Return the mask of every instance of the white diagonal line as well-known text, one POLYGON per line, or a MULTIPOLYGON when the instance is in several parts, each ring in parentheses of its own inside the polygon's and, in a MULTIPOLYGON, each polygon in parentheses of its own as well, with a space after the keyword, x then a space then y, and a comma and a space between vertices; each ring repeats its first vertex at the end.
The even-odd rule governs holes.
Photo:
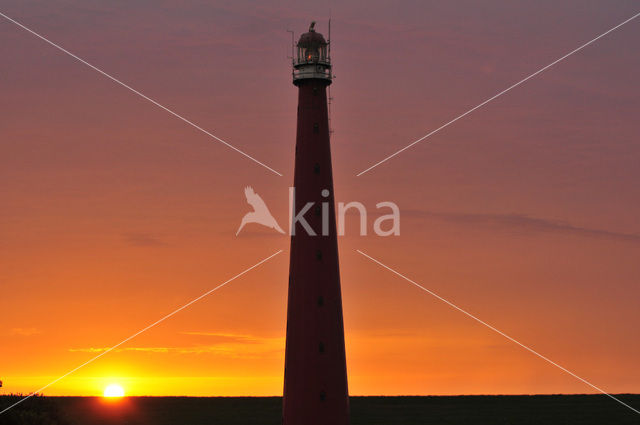
POLYGON ((282 177, 282 174, 268 166, 246 153, 187 119, 170 109, 131 87, 123 82, 72 53, 36 32, 25 26, 19 22, 0 12, 1 16, 44 41, 52 46, 68 55, 106 77, 167 112, 196 129, 221 143, 272 172, 282 177))
POLYGON ((535 355, 565 372, 603 394, 611 398, 626 407, 639 414, 639 411, 584 379, 546 357, 529 347, 518 341, 501 331, 470 313, 419 284, 376 259, 368 255, 360 250, 356 250, 357 252, 386 269, 424 291, 476 321, 520 346, 535 355))
POLYGON ((443 129, 476 110, 532 78, 584 48, 636 18, 636 17, 640 16, 640 12, 626 20, 577 48, 523 79, 495 95, 434 130, 371 166, 356 175, 360 176, 364 174, 413 146, 443 129))
POLYGON ((66 377, 110 352, 144 332, 150 329, 181 311, 191 305, 219 289, 241 276, 264 263, 282 252, 282 250, 277 251, 277 252, 262 260, 238 274, 185 304, 140 330, 113 346, 71 370, 42 387, 26 396, 15 403, 0 411, 0 415, 4 413, 31 397, 66 377))

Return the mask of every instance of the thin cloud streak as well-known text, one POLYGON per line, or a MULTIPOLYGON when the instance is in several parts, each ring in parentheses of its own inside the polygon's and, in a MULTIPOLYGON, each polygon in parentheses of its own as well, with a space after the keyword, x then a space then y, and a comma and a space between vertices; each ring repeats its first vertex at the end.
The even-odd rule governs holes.
POLYGON ((211 337, 225 341, 248 344, 259 343, 264 341, 274 339, 272 338, 268 338, 258 337, 251 335, 238 334, 219 332, 210 332, 191 331, 187 332, 181 332, 182 335, 211 337))
MULTIPOLYGON (((219 354, 242 358, 258 357, 262 354, 273 352, 281 352, 284 348, 284 337, 263 337, 245 334, 237 334, 226 332, 187 331, 179 333, 182 335, 206 337, 207 343, 203 344, 196 344, 184 346, 159 346, 137 347, 123 347, 112 350, 117 353, 128 352, 134 352, 168 354, 219 354)), ((81 347, 79 348, 69 348, 68 352, 77 352, 100 353, 109 350, 109 347, 81 347)))
POLYGON ((555 233, 564 235, 596 238, 635 243, 640 243, 640 234, 619 232, 612 231, 575 225, 565 221, 534 217, 523 214, 514 213, 504 214, 472 213, 444 212, 437 212, 418 210, 402 210, 402 216, 426 217, 466 225, 477 225, 489 227, 499 227, 515 229, 531 232, 555 233))
MULTIPOLYGON (((112 350, 116 353, 130 352, 139 353, 166 354, 193 355, 212 354, 218 356, 233 358, 254 359, 264 358, 271 355, 284 353, 284 338, 266 338, 266 339, 247 343, 245 342, 231 342, 217 343, 205 345, 183 346, 158 347, 154 346, 146 347, 125 347, 112 350)), ((110 347, 86 347, 82 348, 72 348, 68 349, 69 352, 94 353, 101 353, 107 351, 110 347)))
POLYGON ((31 336, 36 335, 41 333, 43 332, 39 329, 31 327, 32 328, 12 328, 9 333, 10 335, 25 336, 31 336))
POLYGON ((158 246, 165 245, 165 243, 155 236, 151 234, 141 233, 131 233, 123 235, 124 239, 129 245, 142 247, 151 246, 158 246))

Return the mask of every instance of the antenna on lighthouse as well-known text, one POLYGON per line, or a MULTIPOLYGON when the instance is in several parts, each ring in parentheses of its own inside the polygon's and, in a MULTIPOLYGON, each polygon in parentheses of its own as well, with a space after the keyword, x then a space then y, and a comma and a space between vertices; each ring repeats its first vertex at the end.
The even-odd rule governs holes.
POLYGON ((328 56, 330 59, 331 55, 331 18, 329 18, 328 23, 328 42, 327 40, 328 48, 328 56))
MULTIPOLYGON (((331 86, 327 87, 328 95, 328 116, 329 136, 331 137, 334 131, 332 127, 331 111, 331 107, 333 99, 331 92, 331 86)), ((329 17, 328 24, 328 37, 327 44, 328 54, 327 56, 329 61, 331 61, 331 17, 329 17)), ((333 79, 333 74, 332 77, 333 79)))
POLYGON ((292 64, 293 64, 294 58, 294 31, 292 30, 285 30, 291 34, 291 56, 287 56, 292 60, 292 64))

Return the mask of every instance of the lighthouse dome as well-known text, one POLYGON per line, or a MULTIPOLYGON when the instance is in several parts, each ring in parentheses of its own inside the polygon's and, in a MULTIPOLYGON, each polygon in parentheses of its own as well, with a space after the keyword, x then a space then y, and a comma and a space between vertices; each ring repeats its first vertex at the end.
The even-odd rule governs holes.
POLYGON ((298 42, 298 46, 306 48, 313 47, 317 47, 327 45, 327 43, 322 34, 314 31, 308 31, 310 32, 303 33, 300 38, 298 42))

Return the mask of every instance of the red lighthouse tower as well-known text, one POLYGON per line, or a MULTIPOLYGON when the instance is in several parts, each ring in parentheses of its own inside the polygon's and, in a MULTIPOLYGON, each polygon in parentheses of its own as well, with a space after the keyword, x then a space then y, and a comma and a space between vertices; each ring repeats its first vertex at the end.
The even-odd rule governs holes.
POLYGON ((283 425, 348 425, 349 409, 345 349, 335 215, 326 90, 332 81, 332 71, 327 42, 321 34, 316 32, 312 23, 307 33, 302 34, 297 44, 297 54, 293 59, 293 82, 299 89, 294 184, 295 196, 293 204, 294 216, 308 209, 303 218, 309 226, 299 225, 294 218, 291 241, 283 409, 283 425))

